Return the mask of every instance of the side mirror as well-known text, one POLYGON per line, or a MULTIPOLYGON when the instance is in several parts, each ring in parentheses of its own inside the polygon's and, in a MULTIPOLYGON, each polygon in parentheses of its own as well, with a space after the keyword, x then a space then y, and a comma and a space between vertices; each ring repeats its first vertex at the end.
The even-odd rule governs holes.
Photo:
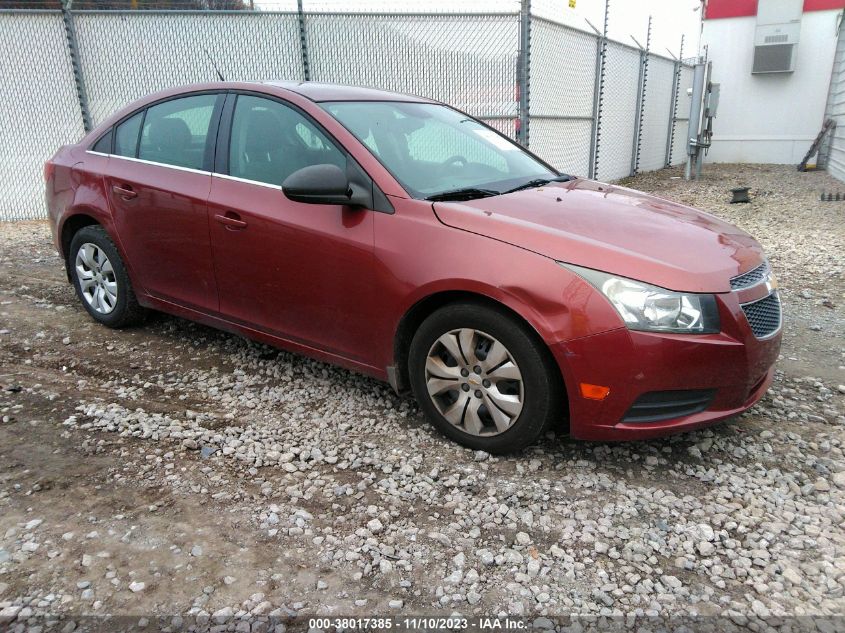
POLYGON ((337 166, 333 164, 319 164, 302 168, 289 175, 282 184, 283 193, 291 200, 299 202, 315 204, 338 204, 342 205, 355 204, 352 200, 352 189, 347 175, 337 166))

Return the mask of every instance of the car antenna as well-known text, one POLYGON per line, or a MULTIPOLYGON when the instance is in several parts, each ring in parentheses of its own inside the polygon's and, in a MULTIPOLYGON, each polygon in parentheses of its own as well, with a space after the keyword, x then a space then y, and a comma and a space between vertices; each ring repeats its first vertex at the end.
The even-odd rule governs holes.
POLYGON ((202 48, 212 65, 220 81, 226 81, 223 75, 218 68, 214 60, 206 48, 202 48))

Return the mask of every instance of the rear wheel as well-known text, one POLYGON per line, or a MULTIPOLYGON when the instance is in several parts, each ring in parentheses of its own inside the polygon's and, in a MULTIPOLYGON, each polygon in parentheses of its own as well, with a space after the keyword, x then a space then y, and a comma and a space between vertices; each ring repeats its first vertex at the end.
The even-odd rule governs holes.
POLYGON ((73 284, 84 308, 97 321, 109 327, 118 328, 136 324, 142 320, 145 312, 143 308, 139 305, 124 265, 116 248, 106 232, 101 226, 84 226, 72 238, 68 256, 73 284))
POLYGON ((447 436, 468 447, 494 453, 516 451, 535 442, 562 411, 559 375, 542 343, 525 325, 505 312, 479 304, 450 304, 433 313, 420 327, 412 341, 409 356, 409 375, 415 396, 426 417, 447 436))

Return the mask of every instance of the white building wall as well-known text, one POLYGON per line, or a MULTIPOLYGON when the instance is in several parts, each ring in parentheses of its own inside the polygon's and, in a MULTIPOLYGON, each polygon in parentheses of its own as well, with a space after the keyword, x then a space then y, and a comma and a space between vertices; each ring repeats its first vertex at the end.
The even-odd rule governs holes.
POLYGON ((708 56, 713 63, 712 80, 721 85, 719 106, 714 125, 713 143, 706 160, 710 162, 734 162, 798 164, 822 127, 837 39, 838 11, 809 11, 803 14, 794 72, 751 75, 756 17, 750 17, 704 20, 701 45, 708 45, 708 56))

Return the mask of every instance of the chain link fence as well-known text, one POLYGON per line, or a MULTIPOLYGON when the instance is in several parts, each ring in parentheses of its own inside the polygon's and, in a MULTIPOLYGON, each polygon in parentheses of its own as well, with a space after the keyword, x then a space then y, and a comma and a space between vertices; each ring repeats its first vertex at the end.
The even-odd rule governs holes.
POLYGON ((43 164, 60 145, 77 141, 84 133, 73 75, 65 27, 60 13, 0 14, 0 143, 0 219, 25 219, 45 217, 43 164))
POLYGON ((687 138, 690 106, 688 92, 692 89, 693 79, 693 67, 681 65, 677 79, 678 83, 677 98, 677 112, 672 121, 672 131, 670 149, 667 155, 667 164, 678 164, 686 161, 687 153, 687 138))
POLYGON ((596 178, 608 180, 629 175, 632 171, 632 154, 635 150, 634 141, 636 133, 636 114, 639 108, 638 97, 638 81, 641 57, 639 51, 615 42, 609 42, 606 51, 604 90, 595 173, 596 178))
POLYGON ((647 97, 644 102, 643 115, 641 125, 641 143, 638 170, 647 171, 662 168, 668 162, 667 149, 669 130, 669 121, 672 115, 673 83, 675 79, 675 62, 666 59, 653 57, 649 60, 646 87, 647 97))
POLYGON ((150 11, 123 12, 83 11, 74 13, 80 60, 92 121, 96 125, 117 109, 151 92, 172 86, 214 80, 216 76, 212 56, 227 80, 283 78, 297 80, 304 79, 300 58, 298 20, 295 14, 247 12, 242 13, 150 11))
POLYGON ((515 71, 517 60, 518 21, 514 15, 454 14, 427 15, 421 14, 371 15, 351 14, 309 14, 305 16, 306 50, 311 80, 324 82, 371 86, 423 96, 445 102, 476 117, 487 120, 512 119, 517 116, 517 103, 515 99, 515 71))
POLYGON ((595 36, 542 18, 532 18, 531 43, 530 128, 529 145, 533 151, 565 173, 588 175, 590 169, 590 150, 593 131, 593 113, 595 94, 597 41, 595 36))
POLYGON ((0 111, 3 181, 0 185, 0 221, 45 217, 42 166, 59 146, 77 141, 83 134, 86 117, 94 126, 123 105, 160 88, 216 79, 215 64, 227 80, 270 79, 307 80, 371 86, 433 98, 455 106, 527 145, 530 149, 564 172, 610 180, 685 160, 687 89, 693 75, 688 65, 648 53, 647 77, 642 74, 647 52, 534 15, 511 4, 489 5, 485 12, 391 13, 336 11, 297 11, 295 2, 281 10, 165 10, 158 5, 144 4, 145 10, 90 10, 91 2, 72 12, 52 9, 37 10, 0 10, 0 82, 0 111))

